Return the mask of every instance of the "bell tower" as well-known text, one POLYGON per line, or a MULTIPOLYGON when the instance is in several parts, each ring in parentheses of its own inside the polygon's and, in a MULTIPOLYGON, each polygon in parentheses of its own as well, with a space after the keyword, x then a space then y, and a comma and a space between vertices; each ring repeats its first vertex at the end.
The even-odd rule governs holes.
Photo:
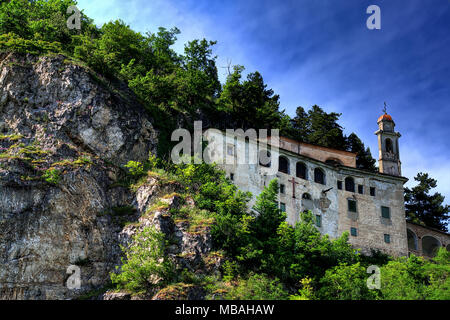
POLYGON ((399 153, 399 145, 398 140, 401 135, 394 130, 395 124, 391 116, 387 114, 386 109, 386 103, 384 109, 384 114, 378 118, 377 122, 379 129, 375 133, 378 137, 379 161, 379 172, 382 173, 398 176, 401 176, 401 163, 399 153))

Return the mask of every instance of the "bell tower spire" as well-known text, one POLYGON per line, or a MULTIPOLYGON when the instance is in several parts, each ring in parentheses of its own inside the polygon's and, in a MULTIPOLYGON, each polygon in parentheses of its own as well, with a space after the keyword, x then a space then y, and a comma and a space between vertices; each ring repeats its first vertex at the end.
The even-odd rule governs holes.
POLYGON ((395 124, 391 116, 387 114, 387 107, 385 101, 383 110, 384 114, 379 117, 377 121, 379 128, 375 133, 378 137, 379 161, 379 172, 382 173, 398 176, 401 176, 401 163, 399 153, 399 145, 398 140, 401 136, 400 133, 394 131, 395 124))

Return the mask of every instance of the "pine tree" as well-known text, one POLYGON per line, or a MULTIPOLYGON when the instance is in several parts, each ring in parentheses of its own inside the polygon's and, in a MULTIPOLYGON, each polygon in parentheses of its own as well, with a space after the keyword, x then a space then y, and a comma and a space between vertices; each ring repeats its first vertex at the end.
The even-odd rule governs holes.
POLYGON ((413 189, 405 188, 405 202, 406 216, 407 220, 414 222, 416 218, 427 226, 435 228, 444 231, 448 231, 447 222, 450 219, 449 210, 449 206, 443 204, 445 197, 438 193, 430 194, 430 190, 437 187, 437 180, 429 177, 428 173, 421 173, 420 171, 414 179, 419 182, 413 189))
POLYGON ((376 165, 375 166, 376 160, 372 157, 369 147, 365 148, 364 144, 354 132, 348 136, 347 140, 348 150, 357 154, 356 159, 356 164, 357 168, 367 169, 373 172, 378 172, 376 165))

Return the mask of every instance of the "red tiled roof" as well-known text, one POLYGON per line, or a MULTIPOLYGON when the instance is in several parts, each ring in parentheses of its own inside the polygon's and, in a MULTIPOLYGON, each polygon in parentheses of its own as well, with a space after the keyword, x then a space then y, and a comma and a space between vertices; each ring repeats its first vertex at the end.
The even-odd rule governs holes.
POLYGON ((392 117, 389 115, 385 113, 386 114, 384 114, 378 118, 377 122, 384 120, 389 121, 393 121, 392 117))

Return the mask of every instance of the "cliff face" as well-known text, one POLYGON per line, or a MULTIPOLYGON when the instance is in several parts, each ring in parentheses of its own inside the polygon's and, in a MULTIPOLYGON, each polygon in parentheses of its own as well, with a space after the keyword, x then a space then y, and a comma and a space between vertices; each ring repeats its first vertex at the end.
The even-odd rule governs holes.
MULTIPOLYGON (((137 204, 134 194, 117 184, 120 174, 119 166, 130 160, 143 160, 156 150, 157 134, 149 118, 127 89, 108 90, 85 69, 66 61, 63 56, 41 57, 12 54, 0 54, 0 299, 65 299, 77 296, 81 292, 67 289, 67 268, 71 265, 81 266, 82 292, 102 286, 109 278, 109 273, 120 261, 119 234, 123 228, 120 220, 110 214, 112 208, 126 208, 137 204)), ((137 219, 138 211, 129 210, 122 219, 137 219)))
MULTIPOLYGON (((136 192, 134 204, 137 210, 136 221, 125 226, 119 234, 119 242, 125 247, 131 244, 133 236, 140 232, 146 227, 153 227, 164 234, 166 238, 170 243, 165 253, 167 258, 173 262, 178 272, 182 270, 190 272, 196 275, 216 275, 224 261, 224 254, 220 251, 212 251, 212 239, 210 229, 212 222, 207 220, 194 224, 186 219, 174 216, 172 212, 181 209, 195 209, 195 201, 190 197, 183 198, 176 192, 182 192, 184 188, 175 182, 166 182, 157 175, 148 177, 146 181, 136 192)), ((175 283, 165 287, 159 283, 155 283, 155 287, 140 295, 132 295, 126 292, 118 292, 110 291, 96 298, 107 300, 148 299, 159 300, 200 300, 205 298, 206 290, 202 286, 182 283, 175 283)))

